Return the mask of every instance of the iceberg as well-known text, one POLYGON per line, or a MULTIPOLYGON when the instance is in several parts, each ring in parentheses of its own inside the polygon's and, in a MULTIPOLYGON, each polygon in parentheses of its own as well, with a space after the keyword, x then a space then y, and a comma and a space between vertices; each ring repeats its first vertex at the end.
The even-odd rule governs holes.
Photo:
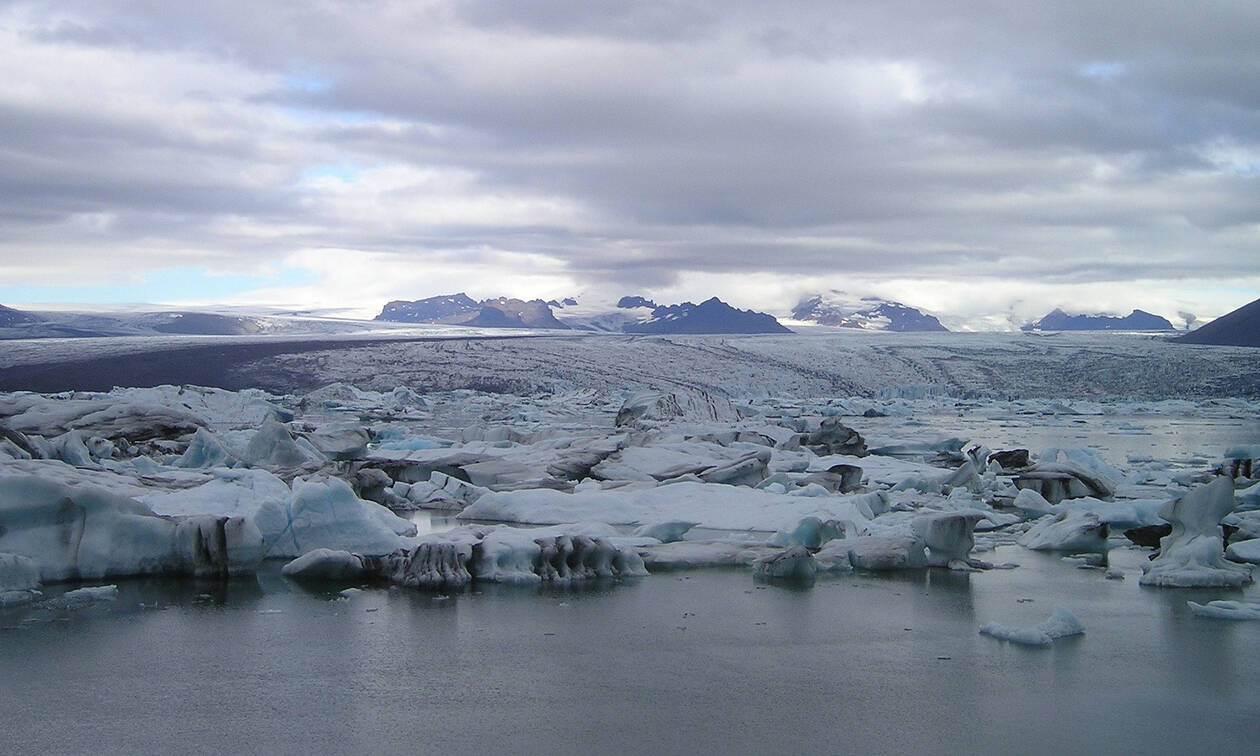
POLYGON ((316 548, 339 549, 367 555, 384 555, 409 545, 407 540, 417 533, 415 524, 401 518, 379 504, 359 499, 347 483, 337 478, 318 480, 295 481, 291 497, 284 499, 267 499, 253 517, 262 535, 267 557, 296 557, 316 548))
POLYGON ((310 551, 284 565, 281 572, 284 576, 301 580, 338 582, 345 581, 357 581, 369 574, 363 557, 346 551, 318 548, 310 551))
POLYGON ((1080 552, 1106 552, 1109 527, 1100 521, 1097 515, 1092 512, 1079 510, 1067 510, 1043 517, 1035 522, 1033 526, 1018 539, 1019 544, 1033 550, 1067 551, 1080 552))
POLYGON ((793 546, 778 553, 758 558, 754 563, 754 577, 762 579, 789 580, 802 580, 806 581, 814 579, 817 569, 814 558, 804 546, 793 546))
POLYGON ((1055 639, 1085 633, 1084 627, 1074 615, 1063 607, 1056 607, 1050 617, 1040 624, 1028 627, 1015 627, 993 622, 980 626, 979 633, 1022 645, 1041 646, 1050 646, 1055 639))
POLYGON ((6 476, 0 478, 0 551, 26 556, 37 564, 41 581, 88 580, 112 576, 155 574, 223 574, 252 571, 262 557, 261 533, 252 523, 241 518, 198 516, 179 518, 162 517, 135 500, 89 484, 74 486, 30 476, 6 476))
POLYGON ((1218 475, 1212 482, 1197 487, 1178 499, 1168 502, 1159 512, 1161 517, 1172 524, 1172 532, 1162 539, 1159 556, 1143 567, 1143 574, 1139 581, 1143 585, 1167 587, 1237 587, 1252 581, 1251 566, 1228 561, 1225 557, 1221 522, 1234 508, 1233 484, 1230 478, 1218 475))
POLYGON ((669 543, 681 541, 687 532, 699 523, 683 520, 670 520, 641 526, 634 531, 634 536, 653 538, 663 543, 669 543))
POLYGON ((1240 562, 1245 562, 1253 564, 1260 564, 1260 539, 1248 539, 1248 540, 1232 542, 1226 549, 1226 555, 1229 559, 1240 562))
POLYGON ((829 541, 845 537, 845 531, 843 523, 835 520, 822 521, 817 517, 810 516, 802 519, 792 528, 779 530, 770 538, 769 543, 774 546, 784 547, 801 546, 807 549, 816 551, 829 541))
POLYGON ((16 554, 0 553, 0 608, 33 601, 42 595, 39 590, 40 586, 38 565, 30 558, 16 554))
POLYGON ((1231 600, 1216 600, 1209 602, 1205 605, 1190 601, 1186 602, 1193 613, 1197 616, 1231 620, 1260 620, 1260 603, 1235 601, 1231 600))

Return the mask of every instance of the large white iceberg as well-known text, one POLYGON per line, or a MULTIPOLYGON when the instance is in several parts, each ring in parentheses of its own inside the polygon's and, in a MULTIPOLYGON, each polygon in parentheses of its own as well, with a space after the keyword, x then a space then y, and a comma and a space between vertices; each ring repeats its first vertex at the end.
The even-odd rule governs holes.
POLYGON ((170 573, 185 574, 228 574, 253 570, 262 557, 262 536, 250 519, 197 516, 184 518, 160 517, 139 501, 91 485, 76 486, 29 476, 0 476, 0 551, 26 556, 37 563, 41 580, 52 581, 102 578, 108 576, 170 573))

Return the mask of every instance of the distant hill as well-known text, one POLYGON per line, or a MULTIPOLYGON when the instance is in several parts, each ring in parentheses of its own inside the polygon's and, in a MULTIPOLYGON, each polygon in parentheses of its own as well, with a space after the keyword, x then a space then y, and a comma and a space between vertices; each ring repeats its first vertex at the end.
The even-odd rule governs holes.
POLYGON ((138 326, 151 328, 159 333, 193 335, 243 335, 259 333, 264 330, 264 323, 254 318, 207 313, 184 311, 182 312, 170 312, 148 313, 136 318, 134 322, 138 326))
POLYGON ((783 326, 771 315, 750 310, 738 310, 714 297, 697 305, 690 302, 655 308, 646 321, 625 325, 623 329, 625 333, 650 334, 791 333, 790 329, 783 326))
POLYGON ((828 326, 899 332, 944 332, 948 330, 935 317, 908 305, 875 297, 866 297, 856 301, 845 298, 843 292, 832 292, 827 295, 817 295, 802 299, 792 311, 792 319, 802 321, 809 321, 828 326))
POLYGON ((548 303, 541 300, 526 301, 501 297, 476 302, 462 292, 454 295, 442 295, 419 300, 409 301, 398 300, 387 303, 375 320, 381 321, 415 323, 437 323, 479 327, 568 329, 566 325, 555 318, 548 303))
POLYGON ((25 312, 0 305, 0 326, 5 328, 28 323, 38 322, 40 318, 25 312))
POLYGON ((1260 347, 1260 298, 1214 320, 1187 334, 1176 339, 1176 341, 1195 344, 1237 346, 1260 347))
POLYGON ((1104 315, 1069 315, 1061 309, 1056 308, 1041 319, 1020 327, 1024 331, 1095 331, 1104 330, 1127 331, 1172 331, 1175 327, 1166 318, 1136 309, 1128 315, 1123 317, 1104 315))

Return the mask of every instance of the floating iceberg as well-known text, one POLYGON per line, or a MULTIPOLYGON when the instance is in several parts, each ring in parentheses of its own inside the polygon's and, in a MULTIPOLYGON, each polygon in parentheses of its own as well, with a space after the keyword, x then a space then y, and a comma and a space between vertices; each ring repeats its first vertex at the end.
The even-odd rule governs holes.
POLYGON ((1219 522, 1234 509, 1233 483, 1229 477, 1218 476, 1212 482, 1196 487, 1181 498, 1168 502, 1160 511, 1160 516, 1172 524, 1172 532, 1162 539, 1159 555, 1143 568, 1140 584, 1167 587, 1236 587, 1251 582, 1251 566, 1230 562, 1225 558, 1222 531, 1219 522))
POLYGON ((1018 543, 1030 549, 1039 550, 1084 552, 1105 552, 1107 548, 1108 526, 1100 521, 1097 515, 1090 511, 1068 510, 1043 517, 1035 522, 1033 526, 1018 539, 1018 543))
POLYGON ((37 599, 41 594, 39 590, 40 586, 39 571, 37 564, 30 558, 16 554, 0 553, 0 608, 28 602, 37 599))
POLYGON ((317 548, 339 549, 367 555, 384 555, 409 545, 408 539, 416 535, 416 525, 399 517, 381 505, 359 499, 347 483, 335 477, 320 480, 295 481, 290 498, 265 500, 253 518, 262 534, 267 557, 295 557, 317 548))
POLYGON ((1190 601, 1186 602, 1194 615, 1205 617, 1233 620, 1260 620, 1260 603, 1243 602, 1228 600, 1211 601, 1204 605, 1190 601))
POLYGON ((793 580, 811 580, 815 577, 817 570, 814 558, 804 546, 793 546, 778 553, 759 558, 754 563, 754 577, 764 579, 793 580))
POLYGON ((1049 646, 1058 638, 1085 633, 1084 627, 1074 615, 1063 607, 1056 607, 1050 617, 1042 623, 1029 627, 1016 627, 994 622, 981 626, 978 632, 1022 645, 1049 646))
POLYGON ((28 557, 38 565, 41 581, 97 579, 109 576, 152 574, 227 574, 254 570, 262 556, 262 535, 251 521, 241 518, 202 516, 171 518, 158 516, 143 503, 89 484, 74 486, 30 476, 0 476, 0 550, 28 557))

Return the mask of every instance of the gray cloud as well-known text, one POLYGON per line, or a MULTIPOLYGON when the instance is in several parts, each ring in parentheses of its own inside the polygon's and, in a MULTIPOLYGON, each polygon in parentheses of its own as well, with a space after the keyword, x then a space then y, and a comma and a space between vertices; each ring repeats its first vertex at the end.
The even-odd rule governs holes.
POLYGON ((575 280, 616 281, 628 288, 666 286, 685 273, 939 278, 986 277, 1068 284, 1135 279, 1234 278, 1241 263, 1260 261, 1260 11, 1252 1, 1173 4, 970 2, 747 3, 498 1, 409 3, 380 1, 349 4, 206 2, 0 3, 0 32, 9 43, 9 82, 0 89, 0 270, 44 282, 96 247, 139 267, 160 267, 178 259, 250 266, 313 247, 388 253, 416 265, 440 259, 436 252, 490 249, 551 258, 575 280), (44 267, 16 257, 32 245, 43 250, 44 267))

